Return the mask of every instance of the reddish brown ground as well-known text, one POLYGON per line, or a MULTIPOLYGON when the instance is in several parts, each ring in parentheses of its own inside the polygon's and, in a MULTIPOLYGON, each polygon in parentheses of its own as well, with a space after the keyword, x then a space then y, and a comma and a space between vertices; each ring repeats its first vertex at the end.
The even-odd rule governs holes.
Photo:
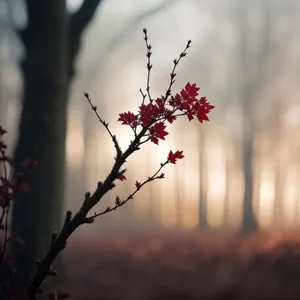
POLYGON ((78 236, 70 241, 66 254, 69 281, 66 289, 72 293, 72 299, 92 300, 143 300, 158 299, 162 300, 223 299, 300 299, 300 233, 297 239, 297 234, 257 235, 244 238, 236 236, 222 235, 180 231, 175 231, 127 237, 113 238, 78 236))

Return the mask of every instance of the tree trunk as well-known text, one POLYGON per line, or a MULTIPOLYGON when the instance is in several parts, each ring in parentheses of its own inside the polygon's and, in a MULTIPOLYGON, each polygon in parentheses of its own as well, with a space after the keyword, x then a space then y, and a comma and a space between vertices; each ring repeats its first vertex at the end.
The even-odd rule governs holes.
POLYGON ((282 175, 283 171, 282 165, 280 159, 276 158, 277 155, 275 153, 274 162, 275 183, 274 208, 273 209, 273 226, 277 228, 277 229, 281 227, 283 224, 283 213, 284 209, 283 196, 283 191, 282 187, 284 186, 282 183, 284 179, 283 174, 282 175))
POLYGON ((12 250, 13 257, 18 274, 15 278, 17 286, 24 288, 28 286, 36 269, 35 261, 43 258, 50 244, 52 232, 60 228, 62 210, 64 203, 65 160, 65 147, 67 116, 67 102, 70 83, 75 73, 74 64, 80 45, 80 41, 83 30, 91 20, 97 7, 102 0, 84 0, 79 10, 69 18, 67 13, 65 0, 55 1, 45 1, 26 0, 27 7, 28 23, 26 28, 20 34, 25 50, 25 57, 21 66, 24 81, 23 92, 23 99, 18 141, 15 151, 15 172, 22 171, 22 162, 27 156, 37 161, 38 165, 33 170, 28 182, 32 190, 26 193, 22 192, 17 195, 13 203, 13 212, 12 233, 24 239, 25 245, 13 245, 12 250))
POLYGON ((28 25, 23 35, 26 54, 22 66, 24 85, 21 118, 19 129, 19 139, 15 151, 15 171, 19 173, 22 169, 21 164, 25 157, 30 157, 38 162, 28 181, 32 189, 29 193, 22 192, 18 194, 14 200, 12 230, 15 235, 19 236, 25 241, 25 245, 13 247, 14 260, 18 272, 22 272, 22 276, 17 276, 17 281, 20 286, 25 288, 28 284, 36 269, 35 261, 42 258, 50 244, 52 231, 59 228, 63 203, 64 183, 65 155, 66 117, 68 87, 66 62, 67 46, 67 23, 65 1, 28 1, 28 25))
POLYGON ((242 226, 244 232, 248 232, 257 230, 257 224, 256 219, 254 215, 253 208, 253 163, 252 165, 253 159, 253 135, 249 135, 245 137, 243 145, 243 175, 245 187, 244 186, 243 209, 243 222, 242 226))
POLYGON ((239 39, 239 60, 238 71, 240 74, 240 87, 239 94, 241 99, 241 103, 243 116, 243 122, 242 151, 242 165, 244 186, 243 203, 243 212, 242 231, 247 232, 252 231, 257 229, 257 223, 254 215, 253 208, 253 148, 254 130, 253 111, 255 108, 255 103, 252 101, 256 95, 253 77, 255 70, 253 66, 253 56, 250 50, 249 41, 249 37, 251 33, 251 29, 247 19, 251 5, 244 1, 238 1, 237 8, 237 24, 240 36, 239 39))

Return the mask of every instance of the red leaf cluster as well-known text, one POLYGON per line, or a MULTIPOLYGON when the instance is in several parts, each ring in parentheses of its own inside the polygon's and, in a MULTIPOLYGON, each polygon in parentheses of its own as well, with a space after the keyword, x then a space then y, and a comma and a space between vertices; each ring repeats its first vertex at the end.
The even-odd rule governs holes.
POLYGON ((182 90, 174 96, 171 96, 169 100, 165 97, 158 98, 154 101, 147 104, 142 104, 139 108, 138 114, 135 114, 129 111, 119 114, 118 121, 121 121, 123 125, 129 125, 136 133, 137 126, 141 126, 148 129, 148 136, 151 141, 152 142, 158 145, 160 139, 165 141, 165 136, 169 134, 166 130, 165 120, 171 124, 176 120, 178 116, 182 116, 186 115, 189 121, 197 117, 198 121, 202 123, 204 121, 209 121, 208 115, 214 107, 207 101, 206 97, 197 98, 199 89, 201 89, 194 84, 190 84, 189 81, 182 90))
POLYGON ((158 144, 158 139, 160 139, 165 140, 165 136, 169 134, 165 130, 166 127, 163 122, 158 122, 149 128, 149 135, 150 139, 153 143, 158 144))

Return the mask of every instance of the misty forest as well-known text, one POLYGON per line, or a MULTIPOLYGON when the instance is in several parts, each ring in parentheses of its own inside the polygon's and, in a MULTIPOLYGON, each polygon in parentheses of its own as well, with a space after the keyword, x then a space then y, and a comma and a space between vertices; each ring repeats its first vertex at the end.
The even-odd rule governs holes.
POLYGON ((300 32, 300 0, 73 0, 41 1, 29 0, 0 0, 0 251, 0 299, 50 299, 104 300, 201 299, 300 299, 300 32), (175 61, 190 39, 191 45, 176 67, 171 94, 179 93, 188 82, 199 87, 199 98, 205 96, 214 109, 208 113, 209 121, 190 120, 179 116, 172 124, 165 122, 167 135, 156 144, 150 141, 143 144, 114 171, 113 165, 123 160, 109 132, 115 135, 120 148, 125 151, 135 138, 133 130, 119 121, 120 114, 126 112, 137 113, 143 99, 163 97, 169 86, 175 61), (125 204, 96 218, 92 217, 131 195, 142 181, 153 175, 170 156, 169 151, 183 151, 184 158, 163 167, 164 178, 147 183, 125 204), (14 184, 25 174, 26 183, 18 188, 7 181, 9 164, 14 184), (37 162, 27 174, 24 170, 25 158, 37 162), (149 50, 152 66, 149 76, 149 50), (96 206, 89 205, 98 196, 96 206), (53 276, 52 266, 58 274, 53 276))

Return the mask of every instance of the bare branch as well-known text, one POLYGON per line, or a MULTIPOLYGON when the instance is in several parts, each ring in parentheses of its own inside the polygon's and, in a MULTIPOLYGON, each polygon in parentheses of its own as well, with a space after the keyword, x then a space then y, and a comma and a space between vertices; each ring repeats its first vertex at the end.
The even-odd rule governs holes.
MULTIPOLYGON (((121 28, 120 28, 119 32, 114 35, 109 42, 105 45, 105 49, 99 53, 99 57, 97 59, 97 64, 94 64, 88 68, 88 74, 83 77, 88 78, 97 78, 98 73, 101 69, 101 64, 104 64, 108 59, 118 48, 119 45, 123 43, 126 38, 128 38, 128 34, 131 34, 133 30, 137 28, 142 27, 141 24, 145 22, 149 19, 160 13, 162 13, 173 7, 177 3, 179 3, 183 0, 165 0, 157 5, 146 10, 131 19, 128 24, 121 28)), ((84 84, 87 89, 90 89, 90 81, 84 84)))
POLYGON ((93 222, 96 218, 102 215, 106 214, 115 210, 127 203, 129 200, 133 199, 134 195, 145 185, 155 180, 165 178, 163 173, 159 174, 163 167, 169 163, 169 160, 165 161, 167 162, 161 163, 161 164, 158 170, 150 177, 150 176, 145 180, 142 183, 136 182, 136 189, 129 195, 125 199, 121 201, 119 197, 117 196, 115 203, 115 205, 111 207, 109 206, 103 211, 99 213, 94 213, 94 215, 89 217, 87 217, 83 220, 83 224, 85 223, 89 223, 93 222))
POLYGON ((122 151, 118 143, 115 134, 114 136, 108 126, 108 122, 107 124, 101 117, 97 111, 97 107, 93 105, 92 101, 88 93, 84 93, 85 98, 87 99, 89 103, 91 108, 97 117, 98 119, 105 128, 109 134, 115 147, 116 151, 116 159, 117 159, 122 155, 122 151))
POLYGON ((137 146, 147 130, 147 128, 143 128, 137 137, 132 142, 125 152, 117 158, 109 174, 103 183, 98 183, 96 190, 92 195, 86 195, 82 205, 78 212, 72 217, 71 211, 68 211, 66 215, 65 223, 62 229, 58 234, 52 244, 51 244, 47 253, 41 262, 37 271, 27 291, 27 295, 30 299, 34 297, 39 287, 44 280, 45 276, 49 273, 50 267, 52 263, 60 252, 66 247, 67 240, 72 233, 81 225, 87 222, 87 214, 102 198, 105 194, 115 186, 113 182, 118 178, 120 169, 130 155, 135 151, 137 146))

